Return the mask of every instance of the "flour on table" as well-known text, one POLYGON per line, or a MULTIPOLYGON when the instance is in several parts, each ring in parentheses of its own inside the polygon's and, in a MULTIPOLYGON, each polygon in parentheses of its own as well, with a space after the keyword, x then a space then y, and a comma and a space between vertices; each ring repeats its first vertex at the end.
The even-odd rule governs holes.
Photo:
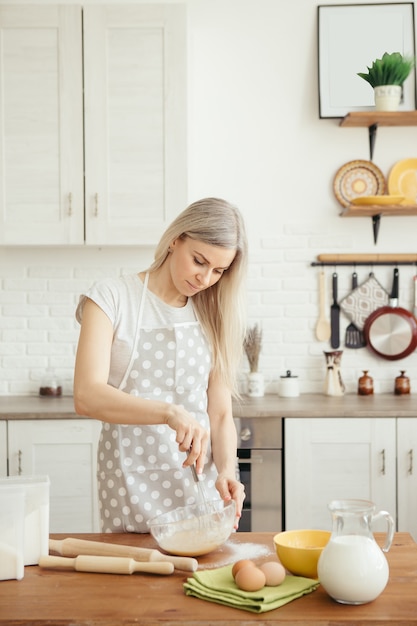
POLYGON ((275 550, 265 544, 247 543, 236 543, 228 541, 216 551, 218 554, 215 562, 206 564, 206 563, 199 564, 199 569, 212 569, 228 565, 242 559, 248 559, 255 560, 258 558, 270 555, 275 555, 275 550))

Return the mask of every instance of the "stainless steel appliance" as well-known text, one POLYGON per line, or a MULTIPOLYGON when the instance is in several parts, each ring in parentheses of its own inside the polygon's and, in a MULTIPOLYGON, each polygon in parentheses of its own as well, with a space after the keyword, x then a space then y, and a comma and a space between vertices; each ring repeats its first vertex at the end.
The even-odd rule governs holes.
POLYGON ((238 436, 238 460, 240 479, 245 486, 246 496, 241 520, 239 526, 239 531, 269 531, 278 532, 282 530, 283 522, 282 491, 283 461, 282 449, 283 435, 283 418, 269 417, 255 417, 253 418, 234 418, 238 436))

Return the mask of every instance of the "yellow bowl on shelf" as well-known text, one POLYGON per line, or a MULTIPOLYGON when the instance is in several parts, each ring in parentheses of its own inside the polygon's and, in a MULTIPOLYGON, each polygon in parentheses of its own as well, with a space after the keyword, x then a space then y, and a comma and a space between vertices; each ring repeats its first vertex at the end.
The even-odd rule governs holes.
POLYGON ((331 535, 330 531, 311 529, 287 530, 276 534, 273 539, 277 556, 284 567, 292 574, 309 578, 317 579, 317 566, 319 558, 331 535))

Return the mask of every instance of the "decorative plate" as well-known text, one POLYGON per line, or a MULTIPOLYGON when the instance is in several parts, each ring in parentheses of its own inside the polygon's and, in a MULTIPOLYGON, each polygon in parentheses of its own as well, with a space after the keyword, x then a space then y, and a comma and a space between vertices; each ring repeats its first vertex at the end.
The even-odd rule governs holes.
POLYGON ((417 158, 410 158, 397 162, 391 169, 388 179, 388 188, 390 194, 403 194, 405 198, 404 204, 409 205, 417 205, 417 158))
POLYGON ((333 187, 335 195, 340 204, 345 207, 349 206, 354 198, 361 196, 382 195, 386 193, 386 181, 382 172, 373 162, 364 160, 355 160, 347 163, 338 170, 333 181, 333 187))
POLYGON ((405 195, 371 195, 367 196, 359 196, 352 199, 351 204, 360 206, 367 205, 394 205, 403 203, 405 199, 405 195))

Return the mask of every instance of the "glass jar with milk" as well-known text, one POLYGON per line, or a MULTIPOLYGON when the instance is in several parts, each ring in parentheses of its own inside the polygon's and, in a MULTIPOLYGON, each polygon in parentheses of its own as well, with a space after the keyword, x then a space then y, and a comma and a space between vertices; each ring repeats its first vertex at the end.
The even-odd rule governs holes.
POLYGON ((328 594, 339 603, 357 605, 371 602, 382 593, 388 581, 389 575, 389 569, 386 557, 383 553, 388 551, 392 543, 394 532, 394 523, 392 518, 386 510, 375 513, 375 503, 364 500, 335 500, 328 505, 332 516, 333 526, 331 538, 320 556, 318 563, 318 576, 321 583, 328 594), (387 521, 387 533, 385 543, 382 549, 377 544, 372 533, 372 524, 381 518, 387 521))

